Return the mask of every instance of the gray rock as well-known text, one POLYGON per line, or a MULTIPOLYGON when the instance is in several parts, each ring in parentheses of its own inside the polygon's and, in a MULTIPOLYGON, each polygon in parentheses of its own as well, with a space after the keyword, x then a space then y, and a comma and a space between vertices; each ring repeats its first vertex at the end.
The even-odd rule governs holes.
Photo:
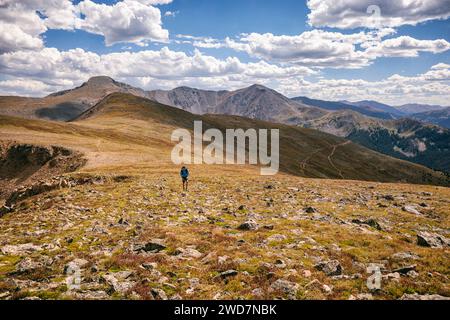
POLYGON ((6 255, 25 255, 38 251, 42 250, 42 247, 40 246, 35 245, 31 243, 25 243, 27 244, 11 245, 6 245, 1 248, 1 252, 6 255))
POLYGON ((127 271, 123 272, 119 272, 114 274, 107 274, 102 276, 102 279, 113 288, 113 290, 123 295, 128 293, 136 284, 136 282, 135 281, 125 280, 129 277, 131 272, 125 272, 127 271))
POLYGON ((372 227, 380 231, 382 231, 382 227, 381 226, 375 219, 372 219, 364 220, 355 219, 351 222, 360 225, 367 225, 372 227))
POLYGON ((150 292, 155 300, 168 300, 168 298, 165 292, 161 289, 156 288, 152 288, 150 291, 150 292))
POLYGON ((67 264, 64 268, 64 273, 66 273, 70 270, 75 270, 80 269, 86 266, 86 265, 90 262, 84 259, 75 259, 67 264))
POLYGON ((258 230, 259 226, 254 220, 248 220, 250 221, 245 222, 238 227, 239 230, 248 231, 253 231, 258 230))
POLYGON ((427 232, 420 232, 417 236, 417 242, 419 246, 435 248, 442 248, 448 246, 449 246, 450 243, 445 237, 438 234, 427 232))
POLYGON ((398 273, 406 275, 407 274, 411 271, 415 271, 415 270, 417 266, 418 265, 410 265, 412 266, 407 266, 393 270, 393 273, 398 273))
POLYGON ((330 261, 322 262, 321 262, 315 265, 314 267, 318 270, 323 272, 328 276, 337 276, 342 274, 343 270, 342 266, 340 265, 339 261, 335 260, 330 261))
POLYGON ((149 242, 143 245, 139 245, 135 247, 135 251, 142 251, 154 253, 157 253, 161 251, 166 249, 166 246, 161 242, 163 241, 155 240, 151 242, 149 242))
POLYGON ((185 258, 193 258, 197 259, 202 257, 203 255, 202 253, 195 249, 191 248, 177 248, 175 251, 174 255, 179 256, 185 258))
POLYGON ((420 257, 412 253, 408 252, 400 252, 392 255, 391 258, 395 260, 418 260, 420 257))
POLYGON ((220 273, 219 277, 223 279, 227 279, 227 278, 236 276, 238 275, 238 271, 234 270, 227 270, 227 271, 220 273))
POLYGON ((26 273, 43 267, 43 264, 39 262, 33 261, 33 260, 29 258, 24 258, 26 259, 22 259, 16 266, 16 271, 19 273, 26 273))
POLYGON ((305 209, 304 207, 304 212, 312 214, 312 213, 316 213, 319 211, 313 207, 306 207, 305 209))
POLYGON ((403 211, 413 214, 417 215, 421 215, 421 214, 414 206, 408 205, 402 208, 403 211))
POLYGON ((296 283, 281 279, 277 279, 269 288, 273 291, 279 291, 287 295, 289 299, 294 300, 295 300, 299 289, 299 285, 296 283))

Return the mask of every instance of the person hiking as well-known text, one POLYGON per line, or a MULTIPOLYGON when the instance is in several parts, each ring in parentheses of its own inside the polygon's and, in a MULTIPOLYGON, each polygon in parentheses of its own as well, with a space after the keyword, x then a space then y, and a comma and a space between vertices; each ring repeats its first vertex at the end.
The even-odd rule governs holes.
POLYGON ((188 191, 189 175, 189 170, 185 167, 184 166, 181 170, 180 175, 182 179, 183 185, 183 191, 188 191))

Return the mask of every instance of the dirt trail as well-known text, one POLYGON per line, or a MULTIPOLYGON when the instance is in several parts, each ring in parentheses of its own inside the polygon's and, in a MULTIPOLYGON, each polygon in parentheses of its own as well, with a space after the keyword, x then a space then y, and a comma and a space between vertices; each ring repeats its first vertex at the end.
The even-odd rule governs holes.
POLYGON ((350 144, 351 142, 349 141, 348 141, 335 145, 333 145, 332 151, 328 157, 328 159, 333 168, 338 172, 339 176, 343 179, 345 179, 345 177, 343 175, 341 170, 333 163, 332 158, 334 155, 338 147, 339 147, 350 144))
POLYGON ((329 147, 322 148, 317 150, 312 153, 305 159, 301 162, 300 166, 302 171, 304 172, 310 159, 316 154, 328 149, 329 148, 331 148, 331 152, 328 157, 328 160, 332 167, 338 172, 339 176, 343 179, 346 179, 343 175, 341 170, 333 163, 332 158, 334 155, 338 147, 344 146, 349 144, 352 142, 350 141, 346 141, 344 142, 339 144, 331 145, 330 143, 329 147))

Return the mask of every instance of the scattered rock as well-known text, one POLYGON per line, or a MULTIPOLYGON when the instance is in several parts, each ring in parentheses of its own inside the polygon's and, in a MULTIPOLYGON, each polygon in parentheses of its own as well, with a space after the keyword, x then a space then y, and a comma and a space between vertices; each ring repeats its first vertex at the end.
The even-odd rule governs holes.
POLYGON ((412 270, 408 272, 407 275, 409 277, 413 278, 417 278, 419 275, 419 273, 414 270, 412 270))
POLYGON ((287 295, 289 299, 294 300, 296 299, 297 293, 299 289, 299 285, 295 283, 285 280, 281 279, 277 279, 270 287, 270 289, 274 291, 279 291, 287 295))
POLYGON ((302 275, 304 276, 302 277, 309 278, 313 275, 312 274, 310 270, 303 270, 302 275))
POLYGON ((135 251, 143 251, 153 253, 157 253, 161 251, 166 249, 166 246, 159 240, 154 240, 151 242, 149 242, 143 245, 139 245, 135 247, 135 251))
POLYGON ((322 284, 318 279, 314 279, 306 285, 305 284, 305 289, 309 290, 313 290, 315 289, 319 290, 328 295, 332 293, 332 291, 333 291, 331 287, 325 284, 322 284))
POLYGON ((267 238, 267 241, 270 242, 278 242, 286 240, 288 238, 284 235, 278 234, 274 234, 276 235, 273 235, 267 238))
POLYGON ((64 268, 64 273, 66 274, 70 271, 72 271, 80 269, 84 267, 90 262, 84 259, 75 259, 67 264, 64 268))
POLYGON ((375 219, 372 219, 364 220, 355 219, 351 222, 360 225, 367 225, 372 227, 380 231, 382 231, 382 227, 381 226, 375 219))
POLYGON ((152 288, 150 291, 150 292, 155 300, 168 300, 168 298, 165 292, 161 289, 156 288, 152 288))
POLYGON ((18 263, 16 267, 16 271, 19 273, 26 273, 34 270, 43 267, 43 264, 39 262, 33 261, 33 260, 29 258, 24 258, 26 259, 23 259, 18 263))
POLYGON ((15 256, 20 255, 29 254, 33 252, 42 250, 42 247, 40 246, 35 245, 31 243, 25 243, 27 244, 13 245, 6 245, 1 248, 1 252, 6 255, 13 255, 15 256))
POLYGON ((342 266, 340 265, 339 261, 335 260, 330 261, 322 262, 321 262, 315 265, 314 267, 318 270, 323 272, 328 276, 337 276, 342 274, 343 270, 342 266))
POLYGON ((305 209, 304 207, 304 212, 311 214, 314 213, 318 213, 318 210, 313 207, 306 207, 305 209))
POLYGON ((197 259, 202 257, 203 255, 202 253, 195 249, 191 248, 177 248, 174 253, 174 255, 183 257, 184 258, 195 258, 197 259))
POLYGON ((417 215, 421 215, 421 213, 413 206, 407 205, 402 208, 403 211, 413 214, 417 215))
POLYGON ((392 255, 391 258, 395 260, 416 260, 420 259, 420 257, 412 253, 408 252, 400 252, 392 255))
POLYGON ((107 274, 102 276, 102 279, 112 287, 114 291, 115 291, 123 295, 127 294, 136 284, 136 283, 137 282, 128 280, 132 275, 134 273, 127 271, 121 271, 123 272, 119 272, 112 274, 107 274))
POLYGON ((221 275, 217 276, 223 279, 226 279, 230 277, 233 277, 238 275, 238 272, 235 270, 228 270, 226 271, 219 274, 221 275))
POLYGON ((420 232, 417 236, 417 242, 419 246, 435 248, 443 248, 444 246, 448 246, 450 243, 446 238, 438 234, 427 232, 420 232))
POLYGON ((411 271, 415 271, 415 270, 417 266, 418 265, 410 265, 412 266, 407 266, 393 270, 393 273, 398 273, 406 275, 407 274, 411 271))
POLYGON ((146 270, 155 270, 157 267, 157 263, 144 263, 140 265, 142 266, 141 267, 146 270))
POLYGON ((238 227, 239 230, 246 231, 254 231, 258 230, 259 226, 254 220, 250 220, 246 222, 245 222, 238 227))

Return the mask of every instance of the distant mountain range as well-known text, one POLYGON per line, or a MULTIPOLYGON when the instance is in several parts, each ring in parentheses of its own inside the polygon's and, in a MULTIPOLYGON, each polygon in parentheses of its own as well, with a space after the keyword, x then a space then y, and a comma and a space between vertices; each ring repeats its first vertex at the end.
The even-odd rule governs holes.
POLYGON ((446 107, 448 108, 442 108, 437 110, 419 113, 412 114, 411 117, 415 118, 415 119, 430 123, 436 124, 438 125, 446 128, 450 128, 450 107, 446 107))
POLYGON ((94 106, 106 96, 116 92, 130 94, 184 110, 197 115, 212 114, 234 115, 271 122, 301 126, 318 130, 349 139, 373 150, 398 158, 418 163, 442 171, 450 172, 450 134, 448 129, 443 128, 449 126, 449 108, 445 109, 437 106, 423 106, 425 110, 435 109, 424 113, 406 114, 420 109, 419 105, 409 105, 394 107, 373 101, 350 102, 346 101, 336 102, 299 97, 290 99, 272 89, 259 85, 255 85, 235 91, 209 91, 186 87, 181 87, 166 91, 161 90, 147 91, 124 84, 107 77, 94 77, 79 87, 70 90, 59 92, 43 98, 0 97, 0 114, 29 118, 46 119, 60 121, 71 121, 94 106))

